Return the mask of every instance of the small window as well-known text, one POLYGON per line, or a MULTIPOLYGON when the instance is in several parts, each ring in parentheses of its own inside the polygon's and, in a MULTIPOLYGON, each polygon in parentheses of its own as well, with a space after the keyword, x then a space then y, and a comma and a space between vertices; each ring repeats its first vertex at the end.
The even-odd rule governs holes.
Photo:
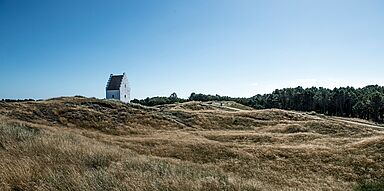
POLYGON ((125 83, 125 87, 126 89, 126 85, 125 83))

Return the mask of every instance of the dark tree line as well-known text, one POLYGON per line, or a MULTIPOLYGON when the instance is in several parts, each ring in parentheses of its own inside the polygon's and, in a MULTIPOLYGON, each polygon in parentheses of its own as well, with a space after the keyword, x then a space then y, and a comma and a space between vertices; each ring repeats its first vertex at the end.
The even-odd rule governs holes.
POLYGON ((270 94, 256 95, 250 98, 232 98, 227 96, 213 95, 209 95, 192 93, 188 99, 178 98, 175 93, 168 97, 157 97, 140 100, 135 99, 132 102, 150 106, 180 102, 193 101, 234 101, 244 105, 259 109, 277 108, 281 109, 301 111, 315 111, 318 113, 335 116, 352 117, 356 117, 364 119, 371 120, 378 122, 384 122, 384 86, 372 85, 362 88, 344 87, 332 89, 312 87, 313 88, 304 88, 300 87, 292 88, 278 89, 271 93, 270 94))
POLYGON ((383 122, 384 118, 384 87, 375 85, 376 86, 368 86, 356 89, 352 87, 346 87, 331 89, 311 87, 305 89, 301 87, 276 90, 270 94, 258 95, 248 98, 248 102, 243 104, 257 108, 276 108, 301 111, 314 111, 328 115, 348 117, 356 117, 371 120, 378 122, 383 122))
POLYGON ((167 104, 180 103, 186 102, 189 100, 180 98, 179 99, 176 93, 172 93, 169 97, 154 97, 150 98, 148 97, 145 99, 140 100, 136 99, 135 99, 130 102, 134 103, 138 103, 142 105, 150 106, 161 105, 167 104))
POLYGON ((35 101, 37 100, 31 99, 1 99, 0 101, 3 102, 10 102, 8 103, 15 102, 24 102, 35 101))

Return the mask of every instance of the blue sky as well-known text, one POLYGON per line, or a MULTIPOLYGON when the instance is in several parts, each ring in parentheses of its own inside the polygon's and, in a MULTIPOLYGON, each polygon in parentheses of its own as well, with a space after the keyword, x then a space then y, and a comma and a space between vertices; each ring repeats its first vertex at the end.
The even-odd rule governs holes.
POLYGON ((23 0, 0 0, 0 98, 33 98, 37 99, 63 96, 80 95, 103 98, 106 83, 110 73, 116 74, 126 72, 131 84, 133 98, 142 98, 156 96, 168 96, 174 91, 181 97, 188 97, 191 92, 246 97, 261 93, 268 93, 277 88, 301 86, 322 86, 330 88, 349 85, 359 87, 371 84, 384 85, 384 1, 376 0, 230 0, 139 0, 23 0))

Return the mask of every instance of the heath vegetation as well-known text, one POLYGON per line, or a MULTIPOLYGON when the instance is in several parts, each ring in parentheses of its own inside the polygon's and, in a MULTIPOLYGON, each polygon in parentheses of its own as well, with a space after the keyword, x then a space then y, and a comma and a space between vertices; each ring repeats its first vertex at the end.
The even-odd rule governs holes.
POLYGON ((372 122, 351 118, 332 117, 315 113, 296 112, 277 109, 256 110, 232 101, 215 101, 178 103, 153 107, 80 97, 63 97, 44 101, 0 102, 0 190, 353 190, 378 190, 383 188, 384 166, 384 130, 372 122))

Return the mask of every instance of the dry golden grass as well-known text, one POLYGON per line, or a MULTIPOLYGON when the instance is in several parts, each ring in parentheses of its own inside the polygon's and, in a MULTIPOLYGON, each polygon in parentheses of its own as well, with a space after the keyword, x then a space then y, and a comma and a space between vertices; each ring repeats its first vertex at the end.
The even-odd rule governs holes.
POLYGON ((224 189, 237 190, 252 188, 250 184, 244 183, 239 179, 232 179, 223 170, 212 165, 202 165, 189 162, 171 159, 140 155, 127 149, 123 149, 117 146, 106 144, 72 133, 44 130, 27 127, 21 124, 0 124, 1 145, 0 156, 1 160, 0 167, 0 190, 220 190, 224 189))
POLYGON ((237 105, 232 110, 230 103, 220 104, 194 102, 150 108, 138 105, 127 105, 117 102, 83 98, 60 98, 41 102, 13 103, 0 103, 0 183, 0 190, 339 190, 364 189, 381 181, 384 176, 384 131, 368 122, 279 110, 250 110, 237 105))

